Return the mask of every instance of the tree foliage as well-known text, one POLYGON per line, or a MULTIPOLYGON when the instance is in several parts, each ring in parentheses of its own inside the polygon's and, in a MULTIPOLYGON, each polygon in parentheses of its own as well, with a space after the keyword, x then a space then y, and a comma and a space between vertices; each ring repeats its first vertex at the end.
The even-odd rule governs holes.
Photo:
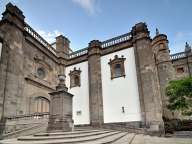
POLYGON ((179 80, 170 81, 169 84, 166 89, 166 94, 168 97, 169 104, 167 105, 168 109, 172 110, 173 111, 179 111, 184 115, 188 115, 188 116, 192 115, 192 78, 190 77, 188 78, 186 78, 179 80))

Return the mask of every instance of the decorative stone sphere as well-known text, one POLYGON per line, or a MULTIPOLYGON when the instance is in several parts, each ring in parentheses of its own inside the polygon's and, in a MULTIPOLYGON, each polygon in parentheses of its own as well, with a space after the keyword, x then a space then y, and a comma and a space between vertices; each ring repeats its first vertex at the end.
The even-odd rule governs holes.
POLYGON ((66 76, 64 75, 58 75, 59 82, 65 82, 66 76))

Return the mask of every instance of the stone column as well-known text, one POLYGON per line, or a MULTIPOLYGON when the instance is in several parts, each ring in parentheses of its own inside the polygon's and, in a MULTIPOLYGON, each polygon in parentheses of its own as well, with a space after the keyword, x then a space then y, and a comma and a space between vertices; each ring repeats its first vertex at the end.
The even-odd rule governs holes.
POLYGON ((94 40, 89 43, 88 54, 88 59, 89 83, 89 95, 90 113, 90 117, 91 125, 95 127, 100 127, 103 123, 103 107, 102 90, 101 71, 101 64, 100 60, 101 50, 101 42, 97 40, 94 40))
POLYGON ((141 102, 141 110, 143 107, 144 111, 144 116, 143 120, 149 132, 153 133, 158 132, 156 133, 162 132, 164 128, 163 126, 164 126, 162 118, 162 104, 161 93, 160 93, 158 77, 157 70, 155 63, 154 54, 151 47, 151 40, 149 36, 149 32, 145 23, 137 23, 132 29, 133 44, 135 49, 137 66, 137 72, 139 88, 139 93, 141 102))
POLYGON ((56 91, 51 93, 49 93, 51 97, 50 104, 50 116, 48 124, 48 131, 55 131, 59 130, 64 131, 72 131, 73 124, 72 115, 72 101, 73 95, 67 92, 68 90, 68 89, 65 84, 65 76, 63 75, 59 75, 59 81, 60 81, 58 86, 56 87, 56 91))

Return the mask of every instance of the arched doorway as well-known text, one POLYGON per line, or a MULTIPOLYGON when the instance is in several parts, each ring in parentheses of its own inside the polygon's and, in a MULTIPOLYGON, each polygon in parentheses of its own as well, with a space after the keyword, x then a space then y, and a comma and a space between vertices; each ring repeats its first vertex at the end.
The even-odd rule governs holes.
POLYGON ((35 99, 34 107, 35 113, 40 113, 49 112, 50 101, 46 98, 41 96, 37 97, 35 99))

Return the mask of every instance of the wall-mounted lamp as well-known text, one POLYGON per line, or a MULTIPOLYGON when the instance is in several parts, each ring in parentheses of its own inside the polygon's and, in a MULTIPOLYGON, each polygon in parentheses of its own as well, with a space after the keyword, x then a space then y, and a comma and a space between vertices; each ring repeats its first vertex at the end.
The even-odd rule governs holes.
POLYGON ((125 107, 123 105, 122 109, 122 113, 125 113, 125 107))

